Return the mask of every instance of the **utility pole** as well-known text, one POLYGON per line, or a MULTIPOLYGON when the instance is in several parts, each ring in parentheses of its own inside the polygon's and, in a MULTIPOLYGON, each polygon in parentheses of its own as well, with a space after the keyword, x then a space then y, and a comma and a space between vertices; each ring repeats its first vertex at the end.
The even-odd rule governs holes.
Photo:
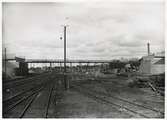
POLYGON ((69 90, 69 80, 67 79, 66 70, 66 29, 67 27, 68 26, 64 25, 64 82, 66 91, 68 88, 69 90))
POLYGON ((66 73, 66 26, 64 26, 64 73, 66 73))
POLYGON ((148 41, 147 46, 148 57, 150 54, 150 43, 148 41))

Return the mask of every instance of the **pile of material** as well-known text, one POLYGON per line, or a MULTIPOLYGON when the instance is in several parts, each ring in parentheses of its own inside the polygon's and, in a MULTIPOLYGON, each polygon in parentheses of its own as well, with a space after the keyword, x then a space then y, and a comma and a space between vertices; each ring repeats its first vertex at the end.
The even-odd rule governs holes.
POLYGON ((137 87, 142 88, 149 87, 149 86, 147 82, 149 81, 149 77, 143 77, 139 76, 141 77, 133 77, 133 78, 128 80, 128 86, 131 87, 137 87))
POLYGON ((158 93, 163 96, 164 96, 165 86, 165 74, 159 74, 159 75, 143 76, 139 76, 134 78, 134 77, 128 80, 128 86, 131 87, 137 87, 141 88, 150 87, 153 91, 158 93))
POLYGON ((150 76, 150 80, 152 81, 152 85, 153 84, 157 87, 165 87, 165 74, 161 74, 157 75, 154 75, 150 76))
POLYGON ((157 92, 164 96, 165 88, 165 72, 164 74, 154 75, 150 76, 150 83, 148 84, 152 85, 153 88, 152 89, 157 92))

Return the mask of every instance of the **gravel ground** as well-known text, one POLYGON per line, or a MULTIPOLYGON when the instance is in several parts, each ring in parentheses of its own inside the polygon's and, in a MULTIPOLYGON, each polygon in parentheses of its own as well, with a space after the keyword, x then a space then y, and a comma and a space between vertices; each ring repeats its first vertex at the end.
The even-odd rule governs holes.
MULTIPOLYGON (((130 78, 125 77, 107 76, 107 75, 100 78, 87 78, 82 76, 81 79, 78 77, 73 78, 70 83, 71 85, 80 86, 83 90, 92 91, 97 91, 92 94, 100 93, 109 101, 119 105, 124 106, 123 107, 120 107, 105 103, 101 101, 96 100, 71 87, 67 90, 64 90, 64 84, 61 76, 56 76, 53 74, 50 78, 55 81, 53 93, 52 94, 48 111, 48 118, 144 118, 140 116, 129 111, 123 108, 125 106, 128 108, 140 113, 145 114, 152 118, 163 118, 164 116, 158 112, 154 112, 147 109, 137 107, 123 102, 113 98, 113 96, 119 98, 130 101, 133 103, 135 103, 155 109, 161 112, 164 112, 164 97, 154 92, 150 88, 146 88, 130 87, 128 85, 128 79, 130 78), (110 95, 111 97, 105 97, 105 95, 110 95)), ((43 118, 45 113, 45 109, 47 105, 47 101, 49 93, 50 87, 48 86, 43 90, 39 93, 23 117, 30 118, 43 118)), ((12 118, 17 118, 20 114, 24 108, 27 103, 25 101, 18 106, 3 117, 12 118)), ((22 88, 14 88, 17 90, 21 91, 22 88)), ((22 90, 28 88, 24 87, 22 90)))
MULTIPOLYGON (((55 117, 62 118, 139 118, 144 118, 142 117, 137 115, 131 114, 127 111, 123 110, 120 109, 122 108, 116 108, 112 106, 107 105, 103 103, 98 102, 82 94, 71 88, 67 91, 64 92, 56 106, 55 113, 55 117)), ((94 80, 89 80, 85 81, 77 82, 77 84, 81 83, 80 85, 87 88, 87 89, 94 90, 100 92, 109 94, 112 96, 118 97, 141 105, 150 107, 159 111, 164 112, 164 97, 159 95, 154 92, 149 88, 140 88, 134 87, 132 88, 128 86, 127 78, 118 78, 113 78, 115 79, 110 78, 106 79, 106 76, 104 82, 102 78, 98 79, 98 81, 94 80)), ((127 107, 136 111, 140 113, 146 113, 149 117, 154 118, 163 118, 163 115, 157 112, 148 110, 143 108, 139 108, 128 105, 127 106, 127 107)), ((112 102, 119 104, 122 104, 119 101, 111 99, 112 102)), ((75 82, 71 83, 75 85, 75 82)))

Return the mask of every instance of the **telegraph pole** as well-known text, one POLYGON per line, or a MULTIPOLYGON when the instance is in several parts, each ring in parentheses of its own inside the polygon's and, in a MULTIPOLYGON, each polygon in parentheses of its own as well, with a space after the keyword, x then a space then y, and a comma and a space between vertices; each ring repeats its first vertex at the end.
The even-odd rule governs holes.
POLYGON ((64 82, 66 91, 68 88, 69 90, 69 80, 67 79, 66 70, 66 29, 67 27, 68 26, 64 25, 64 82))
POLYGON ((150 43, 148 41, 147 46, 148 57, 150 54, 150 43))
POLYGON ((64 26, 64 73, 66 73, 66 26, 64 26))

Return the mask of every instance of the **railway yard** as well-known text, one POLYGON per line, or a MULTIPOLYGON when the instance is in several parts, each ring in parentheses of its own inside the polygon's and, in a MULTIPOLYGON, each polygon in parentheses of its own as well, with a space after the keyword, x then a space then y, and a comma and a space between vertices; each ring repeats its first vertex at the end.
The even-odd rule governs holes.
POLYGON ((141 118, 165 119, 165 57, 164 24, 164 0, 144 2, 143 0, 133 1, 99 0, 90 1, 86 0, 78 2, 61 1, 47 2, 12 2, 4 0, 2 3, 2 78, 2 118, 122 118, 120 119, 128 118, 132 119, 141 118))
POLYGON ((133 77, 119 76, 115 74, 110 75, 106 74, 102 76, 90 76, 86 74, 82 73, 74 75, 70 74, 66 76, 70 83, 68 91, 64 89, 64 85, 63 74, 52 71, 31 77, 16 80, 18 79, 3 82, 3 117, 6 118, 164 118, 164 97, 150 88, 148 87, 142 88, 129 86, 129 81, 133 77))

